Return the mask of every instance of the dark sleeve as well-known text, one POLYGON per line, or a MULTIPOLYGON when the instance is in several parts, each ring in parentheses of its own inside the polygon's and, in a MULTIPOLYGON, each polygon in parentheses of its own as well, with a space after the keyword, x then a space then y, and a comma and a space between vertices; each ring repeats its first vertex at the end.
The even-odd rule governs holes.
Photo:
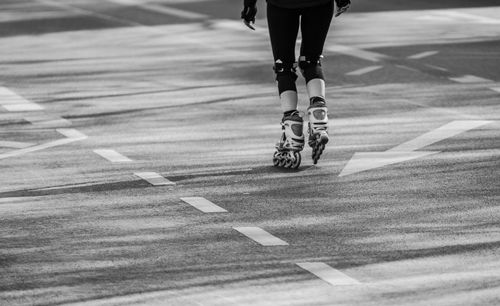
POLYGON ((247 7, 252 7, 256 5, 257 0, 244 0, 244 6, 247 7))

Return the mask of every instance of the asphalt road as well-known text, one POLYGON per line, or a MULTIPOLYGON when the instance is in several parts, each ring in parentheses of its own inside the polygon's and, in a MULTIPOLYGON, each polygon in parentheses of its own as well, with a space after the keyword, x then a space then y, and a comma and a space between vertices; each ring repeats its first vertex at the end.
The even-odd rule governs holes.
MULTIPOLYGON (((325 48, 324 70, 327 78, 331 141, 317 166, 313 165, 306 147, 302 166, 295 172, 272 167, 274 144, 280 136, 280 109, 274 82, 271 53, 266 28, 264 1, 260 0, 256 32, 248 31, 239 21, 240 1, 228 0, 70 0, 2 0, 0 6, 0 305, 476 305, 500 305, 500 23, 499 1, 355 1, 351 11, 335 20, 325 48)), ((300 84, 301 110, 306 110, 303 80, 300 84)))

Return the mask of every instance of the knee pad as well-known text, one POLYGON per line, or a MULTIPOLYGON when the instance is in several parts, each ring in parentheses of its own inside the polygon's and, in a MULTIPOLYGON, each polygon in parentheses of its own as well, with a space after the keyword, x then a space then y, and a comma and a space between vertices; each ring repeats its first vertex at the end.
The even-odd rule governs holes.
POLYGON ((284 63, 278 59, 273 67, 276 74, 276 80, 278 83, 279 94, 289 90, 297 91, 296 85, 295 81, 297 80, 297 76, 296 72, 297 64, 296 62, 292 63, 284 63))
POLYGON ((324 57, 321 55, 317 57, 312 57, 300 56, 299 61, 299 66, 300 70, 306 81, 306 83, 313 79, 320 79, 324 80, 324 77, 321 65, 321 59, 324 57))

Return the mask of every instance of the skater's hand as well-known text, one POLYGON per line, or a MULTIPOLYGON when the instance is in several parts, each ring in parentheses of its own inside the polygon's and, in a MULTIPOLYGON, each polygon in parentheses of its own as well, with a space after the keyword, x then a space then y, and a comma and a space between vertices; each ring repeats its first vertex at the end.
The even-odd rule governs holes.
POLYGON ((335 1, 337 5, 337 12, 335 15, 335 17, 337 17, 341 15, 343 13, 348 10, 351 4, 351 1, 349 0, 335 0, 335 1))
POLYGON ((257 13, 256 0, 244 0, 244 8, 242 12, 241 13, 241 17, 243 20, 244 24, 248 27, 253 30, 255 30, 255 28, 251 25, 256 23, 255 22, 255 18, 257 13))

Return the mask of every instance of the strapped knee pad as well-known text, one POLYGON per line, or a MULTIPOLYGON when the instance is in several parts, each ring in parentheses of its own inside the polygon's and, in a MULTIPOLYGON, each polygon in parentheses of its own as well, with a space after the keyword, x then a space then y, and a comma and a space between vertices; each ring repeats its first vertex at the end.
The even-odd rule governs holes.
POLYGON ((284 63, 279 59, 277 59, 273 68, 276 74, 276 80, 278 83, 279 94, 289 90, 297 91, 296 85, 295 81, 297 80, 297 76, 296 72, 297 64, 296 62, 292 63, 284 63))
POLYGON ((321 65, 321 59, 324 57, 321 55, 317 57, 312 57, 300 56, 299 61, 299 66, 300 70, 306 81, 306 83, 313 79, 320 79, 324 80, 324 77, 321 65))

